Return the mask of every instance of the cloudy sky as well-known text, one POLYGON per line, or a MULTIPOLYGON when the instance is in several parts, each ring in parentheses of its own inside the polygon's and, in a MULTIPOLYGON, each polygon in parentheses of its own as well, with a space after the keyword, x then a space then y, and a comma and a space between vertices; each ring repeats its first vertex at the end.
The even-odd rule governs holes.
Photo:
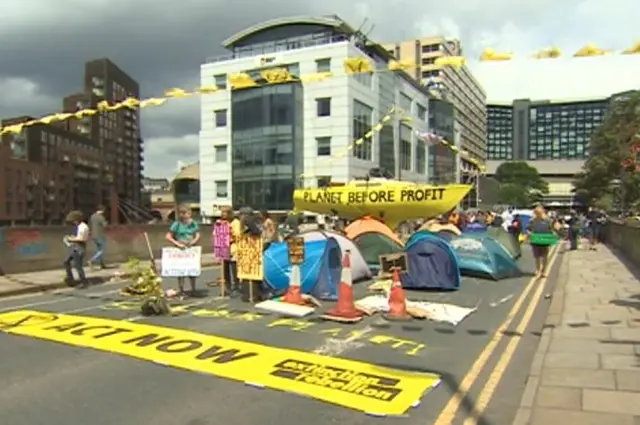
MULTIPOLYGON (((525 59, 535 50, 554 44, 569 54, 590 42, 607 49, 622 50, 637 40, 637 18, 633 0, 519 0, 455 0, 443 2, 425 2, 421 0, 316 1, 172 0, 4 0, 0 28, 0 116, 43 115, 60 110, 61 97, 80 89, 84 61, 106 55, 140 82, 144 97, 158 95, 170 87, 195 87, 199 79, 199 66, 206 57, 223 54, 220 40, 254 23, 280 16, 337 14, 357 27, 366 16, 375 26, 370 37, 380 41, 394 41, 436 34, 459 37, 469 58, 477 57, 485 46, 512 53, 522 59, 509 62, 480 64, 470 59, 470 66, 485 88, 490 100, 507 101, 516 98, 575 98, 607 95, 614 92, 640 87, 640 56, 536 61, 525 59)), ((168 106, 144 110, 143 136, 146 142, 146 169, 149 176, 171 176, 178 160, 188 161, 197 159, 197 136, 199 129, 198 101, 175 100, 168 106)))

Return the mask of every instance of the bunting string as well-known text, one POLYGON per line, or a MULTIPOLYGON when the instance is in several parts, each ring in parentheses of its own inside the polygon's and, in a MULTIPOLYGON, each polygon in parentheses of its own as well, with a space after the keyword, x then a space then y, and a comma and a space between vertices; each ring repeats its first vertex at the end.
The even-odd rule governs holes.
MULTIPOLYGON (((388 72, 408 71, 424 66, 420 63, 401 60, 391 60, 385 68, 379 69, 367 58, 358 56, 344 59, 344 72, 321 72, 298 76, 292 75, 285 66, 274 66, 258 70, 259 78, 251 77, 250 70, 229 75, 227 79, 227 87, 207 86, 202 86, 192 90, 186 90, 179 88, 167 89, 162 96, 144 99, 128 98, 122 101, 111 104, 106 101, 100 101, 94 109, 82 109, 72 112, 60 112, 36 119, 10 125, 0 128, 0 134, 20 134, 25 127, 41 124, 50 124, 70 119, 80 119, 93 116, 104 111, 115 111, 126 108, 133 109, 163 106, 169 99, 184 98, 206 95, 267 85, 293 82, 310 83, 318 83, 326 81, 332 78, 347 77, 359 74, 370 74, 388 72)), ((461 56, 442 56, 436 58, 434 62, 435 66, 459 69, 468 63, 466 58, 461 56)), ((588 44, 573 54, 575 58, 602 56, 612 54, 612 50, 602 49, 593 44, 588 44)), ((513 59, 514 55, 510 53, 502 53, 489 48, 480 55, 479 61, 508 61, 513 59)), ((550 47, 534 53, 530 58, 539 59, 554 59, 562 56, 561 49, 554 47, 550 47)), ((619 54, 628 55, 640 54, 640 40, 619 54)))

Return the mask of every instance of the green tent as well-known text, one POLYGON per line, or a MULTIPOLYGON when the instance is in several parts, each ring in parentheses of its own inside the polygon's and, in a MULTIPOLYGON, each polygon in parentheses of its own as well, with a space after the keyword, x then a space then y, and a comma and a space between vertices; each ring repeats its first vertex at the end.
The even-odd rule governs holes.
POLYGON ((515 260, 521 256, 521 248, 520 244, 516 241, 512 235, 506 231, 503 227, 488 226, 486 234, 492 237, 502 244, 515 260))
POLYGON ((389 254, 405 252, 404 251, 403 247, 395 241, 390 238, 386 235, 376 232, 366 232, 356 237, 353 241, 360 251, 366 262, 372 271, 378 271, 380 267, 380 256, 389 254))

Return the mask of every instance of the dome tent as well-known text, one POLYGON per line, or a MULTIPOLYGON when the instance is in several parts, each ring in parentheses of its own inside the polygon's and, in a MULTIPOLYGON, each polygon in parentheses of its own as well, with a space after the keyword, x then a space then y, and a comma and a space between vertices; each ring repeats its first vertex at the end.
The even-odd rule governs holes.
POLYGON ((351 269, 352 277, 354 282, 371 279, 372 273, 363 256, 359 249, 352 240, 340 234, 326 231, 308 231, 299 235, 306 241, 310 241, 325 240, 331 238, 337 241, 343 257, 346 251, 351 251, 351 269))
POLYGON ((456 253, 446 240, 436 234, 426 231, 418 231, 411 236, 406 245, 406 252, 408 259, 408 271, 401 274, 402 286, 407 289, 430 289, 457 290, 462 282, 456 253))
POLYGON ((494 238, 503 245, 512 256, 512 257, 516 259, 521 257, 521 247, 514 237, 502 227, 490 226, 487 230, 487 235, 494 238))
POLYGON ((391 229, 381 222, 371 218, 362 218, 351 223, 345 230, 347 237, 352 240, 359 249, 366 262, 372 271, 379 271, 379 256, 388 254, 404 252, 404 244, 391 229))
POLYGON ((490 279, 497 280, 518 275, 519 271, 516 261, 502 244, 492 237, 482 233, 463 233, 462 235, 451 240, 450 244, 456 252, 458 259, 459 265, 462 275, 490 278, 490 279))
MULTIPOLYGON (((301 282, 301 288, 304 293, 310 294, 319 299, 326 300, 337 300, 337 291, 342 269, 342 258, 339 244, 335 239, 331 238, 325 240, 305 241, 305 262, 300 266, 301 282)), ((289 286, 289 279, 291 271, 291 265, 289 261, 289 251, 286 242, 277 242, 271 244, 264 254, 264 282, 278 293, 284 293, 289 286)))

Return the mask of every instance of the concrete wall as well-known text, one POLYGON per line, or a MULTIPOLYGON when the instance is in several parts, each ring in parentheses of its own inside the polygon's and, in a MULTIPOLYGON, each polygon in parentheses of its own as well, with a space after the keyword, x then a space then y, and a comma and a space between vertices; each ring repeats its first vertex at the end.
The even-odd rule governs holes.
MULTIPOLYGON (((64 236, 72 233, 73 229, 69 227, 58 226, 38 227, 0 227, 0 274, 11 274, 61 268, 67 249, 62 241, 64 236)), ((156 259, 161 257, 161 248, 168 245, 165 238, 168 229, 168 225, 134 225, 132 226, 108 226, 107 231, 107 251, 106 255, 107 263, 125 262, 131 257, 148 258, 148 253, 143 232, 147 232, 156 259)), ((203 253, 212 253, 212 226, 201 225, 203 253)), ((87 261, 95 251, 95 246, 90 241, 88 251, 87 261)))
POLYGON ((640 268, 640 226, 631 225, 615 222, 611 222, 608 227, 607 232, 607 244, 613 247, 631 263, 640 268))

